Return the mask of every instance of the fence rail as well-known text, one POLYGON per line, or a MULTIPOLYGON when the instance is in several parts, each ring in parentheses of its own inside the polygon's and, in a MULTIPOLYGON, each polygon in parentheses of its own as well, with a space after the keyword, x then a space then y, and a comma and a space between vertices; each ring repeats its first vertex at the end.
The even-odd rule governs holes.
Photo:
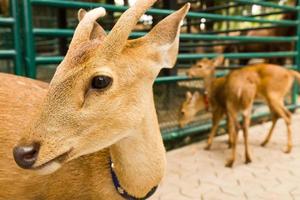
MULTIPOLYGON (((218 35, 218 36, 210 34, 181 34, 180 37, 181 40, 213 40, 218 41, 216 40, 227 41, 234 41, 261 42, 288 42, 297 41, 298 37, 294 36, 288 37, 257 37, 251 36, 253 37, 243 36, 226 36, 218 35)), ((32 33, 36 36, 43 37, 72 37, 75 30, 71 29, 61 29, 41 28, 35 28, 32 33)), ((146 32, 133 32, 131 35, 132 38, 137 38, 146 35, 146 32)))
POLYGON ((15 74, 20 75, 25 75, 25 68, 22 64, 22 60, 21 43, 20 38, 21 34, 20 27, 20 22, 18 5, 17 1, 11 1, 11 13, 12 17, 0 17, 0 28, 3 27, 7 27, 11 28, 14 42, 13 47, 15 49, 4 50, 0 50, 0 58, 3 59, 12 59, 14 62, 14 70, 15 74))

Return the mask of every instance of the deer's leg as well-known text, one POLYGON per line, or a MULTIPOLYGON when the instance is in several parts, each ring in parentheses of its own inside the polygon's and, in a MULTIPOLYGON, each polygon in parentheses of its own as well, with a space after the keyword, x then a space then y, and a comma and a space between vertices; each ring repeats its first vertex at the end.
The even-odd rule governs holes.
POLYGON ((285 105, 282 105, 282 109, 283 109, 286 115, 287 120, 285 120, 285 121, 287 128, 287 150, 286 148, 285 153, 290 153, 292 149, 293 144, 292 143, 292 138, 291 123, 291 113, 283 106, 285 105))
POLYGON ((227 167, 232 167, 234 162, 236 158, 236 146, 238 135, 237 137, 236 129, 235 125, 237 117, 236 116, 236 112, 234 111, 227 111, 231 113, 228 114, 228 125, 229 131, 228 129, 230 136, 231 134, 232 142, 232 154, 231 158, 227 161, 226 166, 227 167))
POLYGON ((246 109, 243 113, 243 126, 242 126, 244 138, 245 152, 245 163, 247 164, 251 162, 251 158, 249 153, 248 138, 248 132, 251 120, 251 118, 252 104, 250 107, 246 109))
POLYGON ((233 139, 231 132, 228 130, 230 130, 229 123, 229 117, 227 113, 226 121, 227 123, 226 122, 227 126, 228 140, 228 146, 229 150, 231 147, 232 149, 233 139))
POLYGON ((283 101, 278 101, 278 100, 274 98, 274 99, 269 100, 269 104, 272 109, 279 117, 283 118, 286 124, 287 128, 287 148, 285 151, 285 153, 290 153, 292 149, 292 143, 291 126, 291 114, 284 106, 284 105, 283 101))
POLYGON ((267 136, 263 142, 262 141, 261 146, 265 146, 270 140, 273 133, 273 131, 278 120, 278 115, 276 113, 272 113, 272 125, 267 136))
POLYGON ((207 142, 207 146, 206 144, 205 150, 210 150, 213 140, 214 136, 215 137, 218 127, 219 123, 223 116, 223 112, 220 110, 215 110, 217 111, 213 112, 213 120, 212 118, 213 125, 209 136, 207 142))

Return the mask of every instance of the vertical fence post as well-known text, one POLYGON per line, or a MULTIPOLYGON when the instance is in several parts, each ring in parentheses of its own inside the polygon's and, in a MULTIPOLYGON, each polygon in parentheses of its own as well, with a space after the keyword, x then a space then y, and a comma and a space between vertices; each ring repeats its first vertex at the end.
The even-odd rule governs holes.
MULTIPOLYGON (((299 71, 300 69, 300 23, 297 23, 299 24, 296 27, 296 32, 298 39, 296 43, 296 47, 297 55, 295 58, 295 65, 296 65, 295 69, 299 71)), ((293 93, 292 100, 293 105, 297 105, 298 101, 298 91, 299 87, 298 84, 295 84, 293 89, 293 93)), ((297 3, 297 9, 298 7, 297 14, 297 21, 299 22, 300 19, 300 1, 298 0, 297 3)))
POLYGON ((24 35, 25 41, 25 55, 26 69, 26 73, 28 77, 32 78, 36 78, 36 71, 35 52, 35 44, 33 32, 32 10, 31 5, 31 0, 23 0, 24 14, 24 31, 25 37, 24 35))
POLYGON ((18 6, 18 1, 16 0, 11 0, 11 7, 12 15, 14 19, 14 23, 12 28, 14 41, 14 46, 16 54, 14 60, 15 70, 15 74, 20 75, 25 75, 25 69, 24 71, 25 66, 22 66, 22 50, 20 38, 21 37, 20 26, 20 19, 18 6))

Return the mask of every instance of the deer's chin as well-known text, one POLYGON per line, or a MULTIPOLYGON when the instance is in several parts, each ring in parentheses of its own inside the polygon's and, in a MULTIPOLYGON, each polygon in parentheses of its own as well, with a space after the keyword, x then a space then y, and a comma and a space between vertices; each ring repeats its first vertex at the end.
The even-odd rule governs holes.
POLYGON ((40 175, 45 175, 53 173, 59 169, 62 165, 63 163, 67 162, 69 156, 72 150, 71 148, 70 150, 62 154, 47 162, 41 165, 37 166, 36 166, 32 168, 34 172, 40 175))
POLYGON ((58 170, 62 165, 60 162, 56 161, 50 161, 52 162, 48 163, 47 164, 40 167, 34 169, 34 172, 38 174, 39 175, 46 175, 51 174, 58 170))

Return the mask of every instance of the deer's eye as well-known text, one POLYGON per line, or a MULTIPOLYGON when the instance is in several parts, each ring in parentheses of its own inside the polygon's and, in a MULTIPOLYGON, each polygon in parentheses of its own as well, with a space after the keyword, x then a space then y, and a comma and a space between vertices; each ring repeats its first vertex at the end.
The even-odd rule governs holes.
POLYGON ((94 89, 98 89, 102 90, 107 89, 110 85, 111 87, 112 81, 113 81, 111 77, 102 75, 98 76, 96 76, 92 79, 91 86, 94 89))

